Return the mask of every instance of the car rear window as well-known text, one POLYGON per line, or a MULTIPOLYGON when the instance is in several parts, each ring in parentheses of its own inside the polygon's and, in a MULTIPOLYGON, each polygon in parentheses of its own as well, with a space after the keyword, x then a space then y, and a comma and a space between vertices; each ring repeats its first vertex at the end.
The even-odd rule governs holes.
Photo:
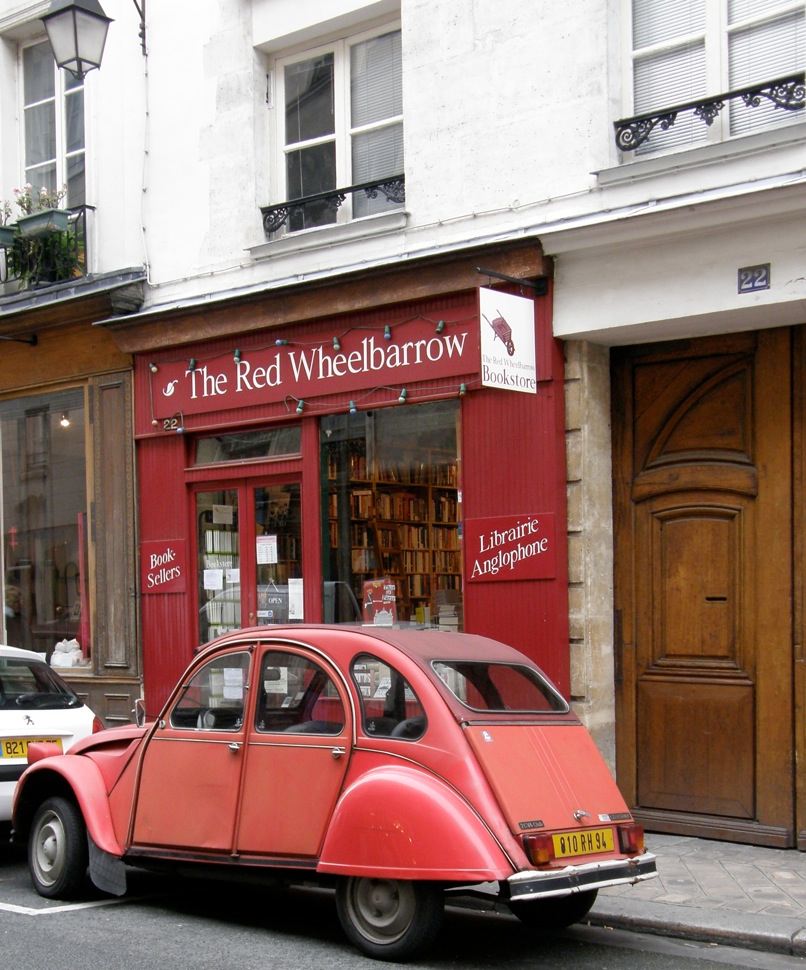
POLYGON ((533 669, 522 665, 479 661, 435 661, 431 664, 436 674, 462 704, 474 711, 493 712, 546 713, 566 713, 569 709, 568 704, 549 682, 533 669))
POLYGON ((17 658, 0 657, 0 710, 16 710, 61 709, 80 707, 82 702, 65 683, 43 662, 17 658))

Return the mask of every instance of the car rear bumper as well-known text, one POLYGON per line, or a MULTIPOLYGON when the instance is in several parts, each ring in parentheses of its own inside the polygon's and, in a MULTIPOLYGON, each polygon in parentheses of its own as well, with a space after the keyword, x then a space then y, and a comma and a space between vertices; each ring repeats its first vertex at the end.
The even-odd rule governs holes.
POLYGON ((567 866, 561 869, 521 871, 500 883, 500 898, 504 900, 521 900, 557 897, 579 892, 638 882, 653 878, 657 875, 655 856, 649 852, 633 858, 609 860, 567 866))

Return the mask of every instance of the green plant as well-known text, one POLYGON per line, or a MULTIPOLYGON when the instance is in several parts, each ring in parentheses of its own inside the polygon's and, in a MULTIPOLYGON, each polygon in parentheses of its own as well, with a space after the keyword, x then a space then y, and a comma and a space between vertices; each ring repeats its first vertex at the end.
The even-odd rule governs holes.
POLYGON ((6 251, 9 276, 18 279, 23 287, 28 287, 39 283, 64 281, 80 275, 82 255, 75 232, 55 230, 35 237, 16 236, 10 248, 6 251))

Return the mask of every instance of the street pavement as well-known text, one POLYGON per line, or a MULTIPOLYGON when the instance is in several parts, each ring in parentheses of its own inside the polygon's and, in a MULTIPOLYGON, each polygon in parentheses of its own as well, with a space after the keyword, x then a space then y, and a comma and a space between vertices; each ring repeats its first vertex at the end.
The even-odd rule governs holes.
POLYGON ((647 849, 657 856, 658 878, 636 885, 602 890, 585 922, 596 925, 806 957, 806 853, 795 850, 773 849, 686 837, 647 833, 647 849))

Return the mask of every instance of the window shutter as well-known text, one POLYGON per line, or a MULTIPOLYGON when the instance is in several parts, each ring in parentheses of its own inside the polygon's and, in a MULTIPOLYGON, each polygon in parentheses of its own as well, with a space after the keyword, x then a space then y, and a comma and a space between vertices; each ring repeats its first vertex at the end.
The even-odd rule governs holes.
POLYGON ((682 0, 678 3, 667 0, 633 0, 633 46, 635 50, 666 42, 695 33, 701 33, 705 27, 705 0, 682 0))
POLYGON ((354 129, 402 114, 402 78, 401 33, 396 31, 353 46, 351 50, 351 124, 354 129))
MULTIPOLYGON (((706 93, 706 65, 704 44, 699 42, 675 50, 649 56, 636 61, 634 67, 634 110, 636 115, 658 110, 694 100, 706 93)), ((692 145, 706 141, 706 126, 690 112, 679 114, 674 126, 665 132, 657 128, 648 142, 638 150, 639 154, 686 145, 692 145)))
MULTIPOLYGON (((802 10, 763 24, 747 27, 730 34, 728 40, 729 64, 729 81, 731 90, 770 80, 801 70, 806 59, 806 19, 802 10)), ((795 122, 802 119, 802 113, 783 110, 764 99, 758 107, 748 107, 738 100, 730 101, 730 134, 736 135, 795 122)), ((763 0, 737 0, 733 7, 762 7, 769 5, 763 0)))

